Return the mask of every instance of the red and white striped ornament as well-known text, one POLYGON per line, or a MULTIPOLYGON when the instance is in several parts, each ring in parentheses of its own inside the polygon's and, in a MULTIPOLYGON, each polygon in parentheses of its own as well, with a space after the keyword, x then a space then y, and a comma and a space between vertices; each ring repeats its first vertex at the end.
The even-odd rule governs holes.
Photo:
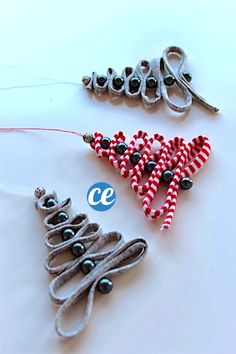
POLYGON ((200 170, 208 159, 211 150, 211 146, 208 138, 201 135, 187 142, 182 138, 176 137, 170 140, 166 141, 162 135, 156 134, 150 137, 146 132, 140 130, 134 135, 128 144, 124 133, 121 131, 115 134, 111 140, 109 145, 105 150, 101 145, 104 135, 99 132, 95 132, 91 145, 99 158, 106 157, 111 165, 117 169, 119 169, 122 176, 130 179, 131 189, 142 198, 142 207, 145 214, 150 220, 155 220, 161 217, 165 218, 160 230, 165 230, 169 229, 173 218, 177 202, 177 198, 182 178, 189 178, 200 170), (152 204, 157 197, 162 175, 165 170, 169 170, 173 172, 173 178, 167 188, 167 192, 165 201, 159 209, 152 208, 152 204), (147 181, 142 184, 142 180, 145 173, 145 165, 153 160, 156 164, 153 170, 148 177, 147 181), (140 152, 142 157, 134 167, 130 162, 130 158, 134 152, 140 152), (116 147, 120 142, 125 142, 127 146, 126 150, 121 156, 117 154, 116 147), (155 142, 159 142, 159 148, 153 149, 155 142))
POLYGON ((191 176, 199 171, 207 161, 211 151, 211 147, 208 137, 200 135, 189 142, 180 137, 176 137, 166 142, 165 137, 157 133, 150 137, 146 132, 141 130, 134 134, 130 142, 128 144, 124 133, 120 131, 114 135, 112 139, 107 138, 100 132, 83 134, 76 131, 54 128, 27 127, 23 128, 9 127, 11 128, 0 128, 0 132, 35 131, 44 131, 69 133, 83 138, 84 142, 90 144, 99 158, 106 157, 112 166, 120 170, 120 174, 125 178, 130 178, 131 189, 142 199, 142 207, 145 214, 150 220, 155 220, 161 217, 165 218, 160 230, 165 230, 169 229, 173 218, 177 202, 177 198, 180 187, 184 189, 189 189, 192 184, 191 176), (166 199, 159 209, 155 209, 151 206, 158 195, 160 184, 163 179, 163 173, 167 172, 171 172, 172 177, 167 189, 166 199), (146 182, 142 183, 145 173, 146 164, 151 161, 155 162, 155 166, 150 173, 146 182), (140 159, 134 166, 131 162, 132 155, 138 152, 141 154, 140 159), (126 143, 125 151, 121 154, 117 153, 116 148, 119 143, 126 143), (184 179, 190 181, 190 187, 182 184, 184 179), (102 143, 103 139, 106 139, 106 148, 102 143), (156 142, 159 142, 159 148, 155 147, 156 142))

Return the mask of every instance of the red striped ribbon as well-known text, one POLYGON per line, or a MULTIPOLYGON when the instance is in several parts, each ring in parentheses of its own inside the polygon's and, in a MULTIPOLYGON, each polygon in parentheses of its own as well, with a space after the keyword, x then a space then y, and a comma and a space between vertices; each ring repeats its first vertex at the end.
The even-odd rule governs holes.
POLYGON ((108 149, 101 148, 101 139, 105 136, 99 132, 94 133, 94 141, 91 145, 94 149, 98 157, 106 157, 111 165, 119 170, 122 176, 131 180, 131 187, 134 192, 142 197, 142 207, 145 214, 149 219, 154 220, 164 216, 165 218, 161 228, 163 230, 169 229, 173 218, 176 206, 180 180, 184 177, 189 177, 198 172, 203 166, 207 160, 210 154, 211 146, 208 138, 200 135, 188 143, 182 138, 176 137, 166 142, 162 135, 156 134, 150 137, 145 131, 139 131, 134 135, 128 144, 124 133, 121 131, 115 134, 108 149), (153 201, 157 198, 162 174, 166 170, 172 170, 174 174, 173 180, 168 186, 165 200, 159 209, 152 208, 153 201), (146 180, 146 182, 142 182, 145 172, 145 164, 150 161, 155 161, 157 164, 153 171, 146 180), (128 148, 122 156, 116 155, 115 148, 119 142, 126 142, 128 148), (135 167, 131 165, 130 158, 134 151, 138 151, 142 153, 142 157, 135 167), (157 141, 160 147, 153 150, 153 146, 157 141))

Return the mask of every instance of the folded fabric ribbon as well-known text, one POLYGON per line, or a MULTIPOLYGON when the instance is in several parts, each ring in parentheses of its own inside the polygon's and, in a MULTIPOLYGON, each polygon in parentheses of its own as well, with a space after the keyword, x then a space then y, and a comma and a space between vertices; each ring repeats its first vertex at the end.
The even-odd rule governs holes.
POLYGON ((88 90, 92 90, 99 95, 103 94, 107 91, 113 97, 119 97, 125 94, 128 98, 137 99, 141 97, 144 105, 149 108, 156 105, 163 99, 171 109, 177 112, 185 112, 192 106, 192 97, 200 104, 213 112, 217 112, 219 109, 211 105, 194 90, 190 84, 191 79, 191 75, 185 72, 184 68, 186 64, 187 56, 181 48, 176 46, 169 46, 163 53, 162 57, 157 59, 147 60, 142 60, 137 64, 136 68, 128 67, 124 68, 121 76, 118 76, 116 71, 112 68, 109 68, 106 75, 99 75, 94 71, 91 76, 84 76, 82 79, 83 84, 88 90), (169 93, 169 89, 172 85, 180 90, 182 94, 184 103, 180 104, 176 104, 169 93), (174 56, 179 59, 179 64, 177 68, 172 66, 170 56, 174 56))
POLYGON ((66 338, 72 337, 80 333, 87 325, 92 309, 95 292, 96 288, 102 293, 107 293, 111 291, 113 286, 112 282, 110 278, 132 268, 141 262, 145 255, 147 250, 147 244, 145 240, 141 238, 137 238, 125 243, 122 234, 116 231, 103 234, 100 226, 95 223, 89 223, 88 217, 84 214, 79 213, 72 216, 69 215, 71 207, 71 199, 69 198, 59 202, 55 192, 47 194, 44 188, 37 188, 34 193, 37 198, 35 203, 36 207, 44 216, 44 224, 47 230, 45 237, 45 243, 50 250, 45 261, 45 267, 49 273, 56 274, 56 276, 51 282, 49 286, 49 291, 52 301, 60 306, 56 316, 56 330, 59 335, 66 338), (64 317, 65 312, 87 294, 87 301, 83 315, 79 325, 68 331, 64 330, 61 323, 64 317), (82 279, 77 282, 67 294, 63 296, 57 294, 58 290, 79 273, 83 275, 82 279), (67 256, 66 260, 61 260, 62 256, 67 256))
POLYGON ((156 134, 150 137, 146 132, 141 130, 134 134, 129 144, 127 142, 124 133, 121 131, 115 134, 112 139, 105 137, 102 133, 96 132, 93 136, 93 140, 91 145, 98 157, 106 157, 111 165, 120 171, 120 173, 123 177, 131 179, 131 189, 138 195, 142 197, 142 207, 145 214, 149 219, 154 220, 167 214, 161 228, 167 230, 171 224, 176 206, 179 188, 188 189, 192 186, 192 181, 190 177, 201 169, 206 162, 210 154, 211 146, 208 138, 201 135, 193 139, 188 143, 182 138, 176 137, 166 142, 162 135, 156 134), (155 209, 151 207, 153 202, 158 196, 158 192, 161 184, 165 179, 166 171, 170 174, 171 178, 168 182, 167 192, 165 200, 160 209, 155 209), (142 184, 143 177, 144 178, 148 179, 142 184), (154 144, 159 143, 158 149, 154 144))
MULTIPOLYGON (((101 261, 96 263, 96 267, 78 283, 78 287, 74 290, 65 298, 59 298, 54 293, 55 289, 57 289, 63 284, 79 272, 79 267, 80 263, 75 264, 66 271, 61 274, 51 283, 50 290, 51 297, 53 301, 62 304, 57 313, 56 318, 56 329, 59 335, 66 337, 71 337, 80 333, 84 329, 88 322, 91 313, 95 291, 99 284, 104 279, 110 279, 107 277, 118 275, 138 265, 143 259, 146 253, 147 247, 147 242, 143 239, 135 239, 125 243, 112 252, 105 258, 101 261), (62 328, 61 323, 62 317, 68 309, 72 307, 84 294, 87 294, 87 302, 83 316, 79 326, 71 331, 65 332, 62 328)), ((93 260, 97 259, 96 254, 90 254, 89 257, 93 260)))

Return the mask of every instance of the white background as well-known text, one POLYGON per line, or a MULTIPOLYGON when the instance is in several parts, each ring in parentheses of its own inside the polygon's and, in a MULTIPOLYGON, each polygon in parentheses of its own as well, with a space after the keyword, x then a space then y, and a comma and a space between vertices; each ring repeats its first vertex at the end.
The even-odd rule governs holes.
POLYGON ((235 336, 236 318, 235 295, 235 191, 235 73, 235 7, 232 1, 116 1, 88 2, 67 0, 17 1, 1 1, 0 10, 0 112, 1 126, 31 126, 58 127, 92 132, 99 130, 110 136, 118 130, 124 130, 129 138, 139 129, 163 133, 168 139, 178 134, 188 139, 199 134, 208 134, 214 147, 209 161, 202 171, 194 177, 194 188, 189 192, 181 193, 171 230, 167 234, 159 231, 160 223, 151 223, 143 215, 139 201, 131 191, 127 180, 121 178, 107 162, 97 159, 93 151, 74 135, 31 133, 5 133, 0 136, 1 178, 0 216, 1 248, 0 266, 1 270, 1 337, 0 341, 1 353, 8 354, 63 354, 67 353, 96 354, 232 354, 236 353, 235 336), (100 222, 105 230, 121 230, 127 239, 137 236, 144 236, 150 246, 147 258, 138 267, 114 280, 114 289, 110 295, 96 298, 90 323, 83 334, 69 341, 59 339, 54 330, 55 307, 51 304, 47 291, 49 279, 43 267, 43 260, 47 252, 42 240, 44 231, 40 217, 33 207, 33 189, 40 185, 56 190, 61 197, 72 196, 75 210, 89 212, 90 220, 100 222), (213 104, 220 107, 220 114, 213 115, 195 103, 186 115, 176 115, 163 104, 156 111, 147 111, 140 105, 114 105, 106 98, 103 102, 88 94, 80 84, 82 76, 95 70, 103 74, 110 65, 120 71, 127 65, 135 66, 140 59, 160 56, 165 47, 172 44, 181 46, 188 55, 187 69, 193 74, 193 86, 213 104), (110 211, 102 214, 94 211, 86 204, 86 193, 91 184, 98 181, 106 181, 116 188, 117 202, 110 211), (75 84, 61 84, 41 78, 50 78, 75 84))

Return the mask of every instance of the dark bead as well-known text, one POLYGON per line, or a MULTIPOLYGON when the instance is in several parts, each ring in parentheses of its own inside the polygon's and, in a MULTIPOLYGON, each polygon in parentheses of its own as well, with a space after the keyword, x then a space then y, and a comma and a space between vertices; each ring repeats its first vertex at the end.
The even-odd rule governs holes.
POLYGON ((74 243, 71 247, 71 251, 74 256, 79 257, 83 255, 86 251, 86 250, 85 246, 81 243, 79 242, 74 243))
POLYGON ((115 76, 113 79, 113 84, 114 88, 118 90, 123 86, 124 82, 124 80, 122 76, 115 76))
POLYGON ((150 174, 152 173, 157 164, 155 161, 150 161, 146 163, 145 168, 145 172, 149 173, 150 174))
POLYGON ((97 285, 98 290, 102 293, 104 294, 108 293, 112 290, 113 286, 113 284, 111 280, 109 278, 105 277, 101 279, 100 280, 97 285))
POLYGON ((164 182, 169 184, 173 180, 174 174, 171 170, 166 170, 162 173, 161 178, 161 180, 164 182))
POLYGON ((134 165, 135 165, 139 162, 142 157, 142 156, 139 152, 135 152, 131 155, 130 160, 130 162, 134 165))
POLYGON ((107 137, 104 137, 102 138, 100 143, 102 148, 106 150, 109 148, 111 141, 111 139, 107 137))
POLYGON ((48 198, 45 202, 44 206, 48 208, 50 208, 56 205, 57 204, 59 203, 53 198, 48 198))
POLYGON ((54 216, 54 224, 58 224, 64 222, 69 218, 67 214, 63 211, 60 212, 54 216))
POLYGON ((87 274, 95 267, 95 263, 90 259, 86 259, 81 263, 80 268, 83 272, 83 273, 87 274))
POLYGON ((74 237, 75 233, 72 229, 68 228, 69 229, 66 229, 63 231, 62 236, 63 241, 67 241, 74 237))
POLYGON ((169 74, 165 76, 164 79, 164 83, 166 86, 170 86, 174 84, 175 80, 174 76, 170 74, 169 74))
POLYGON ((123 155, 125 151, 126 151, 128 147, 126 143, 122 142, 121 142, 117 144, 115 148, 115 152, 119 155, 123 155))
POLYGON ((153 89, 157 88, 157 82, 156 78, 152 77, 148 77, 146 81, 146 85, 149 89, 153 89))
POLYGON ((193 185, 193 182, 191 178, 187 177, 183 177, 180 181, 180 187, 185 190, 189 190, 193 185))
POLYGON ((192 79, 192 75, 190 73, 186 72, 184 72, 183 75, 187 82, 190 82, 192 79))
POLYGON ((104 86, 105 82, 106 84, 107 79, 106 75, 98 75, 97 78, 97 84, 100 86, 104 86))
POLYGON ((141 83, 141 80, 137 77, 133 77, 132 79, 131 77, 130 84, 130 85, 132 89, 136 89, 136 91, 139 87, 141 83))

